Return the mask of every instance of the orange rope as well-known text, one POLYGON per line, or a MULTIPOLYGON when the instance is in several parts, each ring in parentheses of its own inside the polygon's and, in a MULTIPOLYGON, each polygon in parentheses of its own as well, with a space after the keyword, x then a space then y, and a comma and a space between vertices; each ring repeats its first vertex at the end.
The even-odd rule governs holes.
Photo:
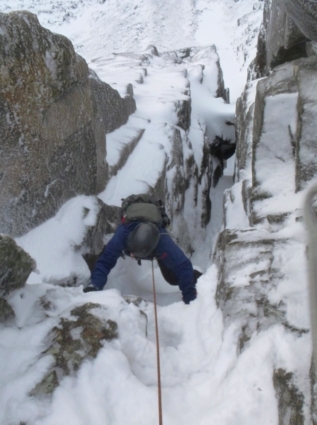
POLYGON ((157 370, 158 392, 158 405, 159 421, 159 425, 163 425, 162 412, 162 406, 161 381, 160 362, 159 341, 158 325, 157 314, 156 289, 155 291, 154 267, 153 260, 152 261, 152 281, 153 285, 154 307, 155 323, 156 335, 156 342, 157 364, 157 370))

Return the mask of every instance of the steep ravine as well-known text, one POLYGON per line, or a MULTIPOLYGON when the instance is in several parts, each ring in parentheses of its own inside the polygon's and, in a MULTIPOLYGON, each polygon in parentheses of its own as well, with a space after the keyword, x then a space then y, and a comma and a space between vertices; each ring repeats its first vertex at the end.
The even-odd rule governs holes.
MULTIPOLYGON (((303 221, 303 200, 307 187, 317 178, 316 157, 317 63, 316 41, 298 17, 303 2, 292 0, 292 8, 286 8, 286 1, 266 0, 264 7, 264 19, 259 39, 258 54, 249 71, 249 79, 236 107, 236 117, 227 103, 216 47, 183 49, 179 51, 162 53, 153 46, 141 53, 114 55, 111 60, 100 59, 98 66, 103 69, 103 79, 118 77, 118 90, 136 98, 136 110, 123 126, 113 127, 106 138, 109 181, 98 195, 106 205, 95 199, 77 201, 83 216, 78 221, 84 230, 80 241, 68 247, 76 255, 97 253, 104 241, 104 233, 110 235, 114 227, 121 198, 132 191, 146 190, 163 196, 173 223, 173 231, 188 254, 199 260, 200 250, 204 251, 203 265, 214 263, 202 279, 199 304, 203 308, 199 314, 201 328, 187 334, 174 317, 175 331, 170 324, 172 308, 186 320, 185 313, 170 305, 161 309, 166 391, 181 381, 181 374, 169 375, 166 371, 175 370, 179 357, 174 355, 177 350, 190 351, 190 343, 185 347, 182 343, 188 337, 204 347, 203 365, 208 364, 209 387, 204 378, 198 384, 211 390, 204 416, 198 411, 204 425, 217 417, 217 405, 209 412, 210 400, 221 400, 221 408, 228 413, 221 424, 246 423, 259 413, 252 410, 275 412, 271 423, 282 425, 316 424, 314 387, 315 379, 311 371, 311 348, 306 266, 307 243, 303 221), (222 175, 225 169, 227 154, 236 142, 236 155, 233 181, 222 175), (246 406, 238 406, 229 395, 226 378, 220 379, 221 373, 235 384, 235 391, 246 395, 246 406), (211 319, 206 312, 211 305, 203 304, 215 286, 216 311, 211 319), (222 365, 220 354, 230 352, 232 361, 222 365), (214 324, 221 316, 221 326, 215 331, 214 324), (229 349, 227 335, 234 333, 229 349), (145 158, 153 167, 145 170, 145 158), (219 377, 219 386, 213 389, 213 385, 219 377), (242 378, 238 370, 247 372, 242 378), (223 203, 223 214, 218 203, 223 203)), ((122 344, 122 352, 129 358, 131 370, 145 386, 153 381, 142 370, 148 358, 139 353, 127 329, 132 329, 142 343, 151 341, 153 326, 148 320, 151 303, 134 297, 121 298, 118 294, 113 295, 116 305, 110 304, 105 293, 101 298, 106 306, 84 303, 76 287, 60 289, 68 300, 77 296, 81 305, 73 309, 67 308, 55 288, 29 285, 23 294, 26 300, 32 298, 32 307, 23 314, 23 297, 3 295, 7 309, 2 315, 3 322, 15 327, 13 313, 20 329, 39 323, 47 324, 45 348, 40 357, 43 363, 49 354, 52 361, 44 373, 37 372, 37 385, 30 388, 33 395, 52 394, 65 376, 75 376, 86 358, 94 358, 102 347, 86 337, 94 328, 97 340, 104 339, 109 350, 122 344), (64 343, 69 349, 59 350, 64 343), (30 313, 36 311, 35 319, 30 313)), ((125 275, 126 263, 121 262, 113 283, 120 279, 122 292, 134 288, 130 281, 136 276, 141 280, 145 275, 136 268, 125 275), (123 277, 129 280, 130 286, 124 287, 123 277)), ((54 282, 69 285, 82 283, 88 275, 72 274, 67 269, 64 276, 54 282)), ((25 280, 35 267, 26 255, 26 270, 17 263, 17 274, 25 280)), ((188 366, 191 376, 200 375, 202 366, 194 357, 188 366)), ((52 284, 39 260, 39 275, 30 277, 52 284)), ((27 239, 17 240, 29 253, 27 239)), ((163 294, 165 299, 174 300, 175 294, 163 294)), ((317 22, 313 9, 308 14, 317 22)), ((14 256, 17 248, 9 243, 14 256)))

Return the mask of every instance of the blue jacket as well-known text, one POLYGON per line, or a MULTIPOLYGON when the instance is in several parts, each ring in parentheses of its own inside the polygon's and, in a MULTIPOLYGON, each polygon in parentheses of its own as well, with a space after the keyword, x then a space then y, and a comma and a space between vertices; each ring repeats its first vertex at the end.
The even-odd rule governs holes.
MULTIPOLYGON (((161 235, 157 246, 151 256, 148 260, 155 258, 159 258, 167 268, 172 270, 178 278, 178 285, 182 293, 184 302, 190 301, 196 298, 196 293, 193 269, 191 262, 173 240, 164 227, 160 227, 160 231, 161 235)), ((119 257, 127 250, 127 241, 129 233, 141 222, 137 221, 129 224, 121 224, 117 229, 114 235, 106 246, 99 258, 95 266, 91 276, 91 283, 100 290, 106 285, 108 275, 115 266, 119 257)))

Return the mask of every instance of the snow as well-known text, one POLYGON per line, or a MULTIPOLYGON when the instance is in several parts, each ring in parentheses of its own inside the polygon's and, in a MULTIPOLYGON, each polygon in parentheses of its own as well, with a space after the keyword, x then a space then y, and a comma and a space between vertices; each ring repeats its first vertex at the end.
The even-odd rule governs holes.
POLYGON ((118 163, 120 159, 122 150, 127 146, 129 146, 135 140, 139 138, 146 127, 148 123, 147 120, 142 119, 137 117, 134 115, 130 117, 126 125, 122 128, 120 128, 107 135, 107 151, 106 160, 111 168, 115 167, 118 163))
MULTIPOLYGON (((145 330, 146 324, 135 305, 124 302, 119 292, 114 289, 95 293, 83 294, 81 287, 61 289, 51 284, 41 285, 30 285, 16 292, 12 297, 11 303, 20 313, 17 318, 20 329, 14 327, 1 330, 1 359, 10 359, 9 366, 1 369, 2 382, 8 382, 0 390, 1 406, 0 423, 23 420, 35 424, 65 424, 70 421, 74 424, 111 423, 156 423, 157 394, 156 389, 156 366, 153 304, 144 305, 143 309, 148 317, 148 332, 146 337, 145 330), (91 302, 101 304, 107 308, 107 315, 118 323, 119 331, 119 339, 105 344, 94 362, 88 361, 84 363, 76 377, 65 378, 54 394, 50 409, 46 409, 46 403, 26 396, 50 365, 50 355, 45 356, 38 362, 39 353, 44 347, 45 335, 60 317, 69 317, 69 313, 74 307, 85 302, 91 302), (43 308, 39 301, 45 296, 51 305, 49 317, 43 318, 43 308), (16 383, 20 383, 19 391, 14 390, 16 383), (17 308, 23 303, 24 311, 17 308)), ((199 396, 200 383, 210 366, 211 359, 216 356, 221 339, 221 313, 216 308, 213 295, 216 286, 215 269, 211 268, 199 284, 198 291, 202 294, 198 302, 189 306, 179 302, 158 309, 161 350, 163 401, 166 407, 166 420, 172 422, 180 418, 184 424, 189 424, 193 414, 192 409, 195 404, 204 405, 199 396), (191 400, 194 391, 194 401, 184 405, 184 399, 191 400)), ((204 397, 206 403, 207 393, 204 397)))
MULTIPOLYGON (((26 287, 11 294, 8 301, 16 313, 15 321, 0 327, 0 425, 13 425, 25 423, 35 425, 90 425, 157 424, 157 387, 151 263, 140 266, 130 259, 120 259, 109 277, 106 291, 84 294, 81 285, 87 282, 90 274, 80 250, 87 228, 95 224, 98 208, 95 196, 78 196, 64 204, 56 216, 16 240, 37 261, 37 271, 31 274, 26 287), (64 378, 51 399, 30 397, 29 393, 51 367, 52 357, 44 353, 48 333, 64 317, 70 318, 72 308, 92 301, 106 308, 110 318, 118 323, 119 338, 103 345, 96 359, 85 361, 76 375, 64 378), (123 296, 131 294, 144 298, 142 309, 149 319, 146 325, 137 306, 125 302, 123 296), (75 275, 79 286, 68 287, 75 275), (49 300, 50 310, 44 309, 43 300, 49 300)), ((112 178, 99 197, 111 205, 120 205, 122 198, 134 192, 144 192, 158 180, 164 164, 170 157, 172 132, 177 120, 174 101, 187 99, 188 79, 192 89, 192 124, 188 135, 192 148, 182 139, 185 155, 193 154, 197 164, 201 164, 204 129, 211 136, 221 133, 224 139, 232 137, 232 129, 223 125, 228 118, 234 119, 235 101, 245 86, 247 66, 254 57, 257 33, 262 16, 262 2, 221 0, 184 0, 181 8, 179 0, 160 1, 148 0, 88 0, 82 1, 13 0, 0 7, 2 12, 25 9, 37 14, 42 25, 71 39, 77 52, 83 56, 100 77, 124 95, 128 84, 132 82, 137 109, 125 126, 107 135, 107 160, 112 178), (143 57, 152 43, 161 52, 193 46, 216 46, 224 76, 225 85, 230 88, 230 104, 214 98, 216 63, 209 60, 203 84, 196 82, 202 76, 201 59, 188 61, 189 75, 184 74, 185 65, 177 65, 167 58, 157 57, 143 64, 143 57), (120 152, 135 142, 136 146, 122 167, 120 152), (126 56, 121 52, 138 52, 126 56)), ((197 283, 198 299, 189 305, 182 304, 178 288, 168 286, 154 265, 158 302, 164 424, 201 425, 265 425, 278 423, 277 403, 272 382, 272 369, 297 370, 297 376, 308 376, 310 352, 310 334, 304 332, 297 339, 280 324, 254 334, 247 348, 238 356, 237 347, 241 324, 235 321, 227 327, 214 299, 219 272, 212 260, 215 237, 223 226, 223 193, 227 212, 226 229, 247 229, 249 225, 241 198, 242 181, 235 185, 230 196, 225 191, 232 186, 233 160, 229 160, 225 174, 210 192, 213 203, 212 219, 206 229, 190 229, 195 233, 193 262, 205 271, 197 283)), ((263 118, 267 131, 260 148, 272 156, 272 168, 282 167, 280 184, 270 179, 270 170, 258 168, 257 177, 274 196, 258 203, 258 212, 264 215, 290 212, 288 226, 271 234, 265 224, 254 236, 254 240, 264 237, 289 240, 287 247, 277 247, 275 267, 285 274, 283 284, 270 289, 268 296, 273 305, 285 301, 287 322, 308 329, 307 290, 302 271, 305 267, 304 230, 299 220, 304 193, 290 195, 293 168, 290 164, 291 147, 288 136, 288 124, 294 133, 295 95, 287 95, 283 112, 283 126, 277 126, 273 115, 263 118), (272 147, 283 141, 288 144, 287 157, 277 158, 272 147)), ((235 276, 232 287, 247 286, 246 274, 265 268, 268 260, 264 256, 261 262, 253 262, 235 276)), ((183 225, 196 222, 201 211, 196 211, 191 203, 194 187, 188 186, 183 225)), ((169 185, 176 170, 172 168, 166 180, 169 185)), ((250 178, 250 164, 246 164, 245 178, 250 178)), ((299 384, 308 393, 309 381, 299 384)), ((277 99, 270 98, 271 107, 277 99)), ((252 260, 256 253, 249 251, 252 260)), ((253 241, 249 233, 246 240, 253 241)))
POLYGON ((270 112, 269 116, 264 116, 263 131, 264 135, 260 139, 256 148, 257 155, 259 156, 255 173, 256 179, 261 185, 261 189, 268 192, 273 195, 289 194, 291 192, 295 192, 295 171, 293 149, 290 133, 296 134, 296 112, 298 93, 293 94, 282 94, 274 96, 270 96, 266 98, 266 104, 267 108, 270 112), (267 161, 274 173, 267 169, 268 165, 267 161), (282 112, 280 106, 283 105, 282 112))
POLYGON ((80 250, 76 249, 83 241, 85 234, 86 228, 95 225, 98 210, 97 201, 95 197, 78 196, 65 203, 55 216, 20 238, 16 238, 16 242, 36 260, 37 266, 37 270, 31 274, 28 280, 28 284, 37 284, 42 282, 57 281, 61 280, 66 276, 78 275, 83 277, 84 282, 88 280, 89 276, 89 270, 87 264, 82 258, 80 250))
POLYGON ((194 3, 189 0, 183 0, 180 8, 178 0, 163 2, 139 0, 129 1, 105 0, 88 0, 84 1, 66 0, 62 2, 50 0, 11 0, 5 4, 0 4, 0 11, 8 13, 13 10, 27 10, 36 13, 41 24, 54 32, 65 35, 72 41, 77 52, 85 58, 91 68, 95 69, 94 62, 99 58, 103 59, 112 53, 145 51, 149 45, 155 45, 159 51, 169 51, 197 45, 202 46, 217 45, 226 84, 230 89, 233 104, 243 90, 246 80, 247 66, 255 55, 258 29, 262 20, 263 4, 259 1, 244 0, 237 2, 230 0, 199 0, 194 3))

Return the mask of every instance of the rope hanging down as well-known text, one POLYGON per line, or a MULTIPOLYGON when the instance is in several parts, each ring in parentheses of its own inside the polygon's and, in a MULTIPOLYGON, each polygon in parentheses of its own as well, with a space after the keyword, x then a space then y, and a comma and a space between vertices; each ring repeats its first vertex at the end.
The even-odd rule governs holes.
POLYGON ((152 282, 153 286, 154 308, 155 323, 156 339, 156 343, 157 365, 157 370, 158 392, 158 405, 159 421, 159 425, 163 425, 162 412, 162 405, 161 382, 160 361, 159 340, 158 326, 157 313, 156 290, 155 288, 154 269, 154 264, 152 259, 152 282))

